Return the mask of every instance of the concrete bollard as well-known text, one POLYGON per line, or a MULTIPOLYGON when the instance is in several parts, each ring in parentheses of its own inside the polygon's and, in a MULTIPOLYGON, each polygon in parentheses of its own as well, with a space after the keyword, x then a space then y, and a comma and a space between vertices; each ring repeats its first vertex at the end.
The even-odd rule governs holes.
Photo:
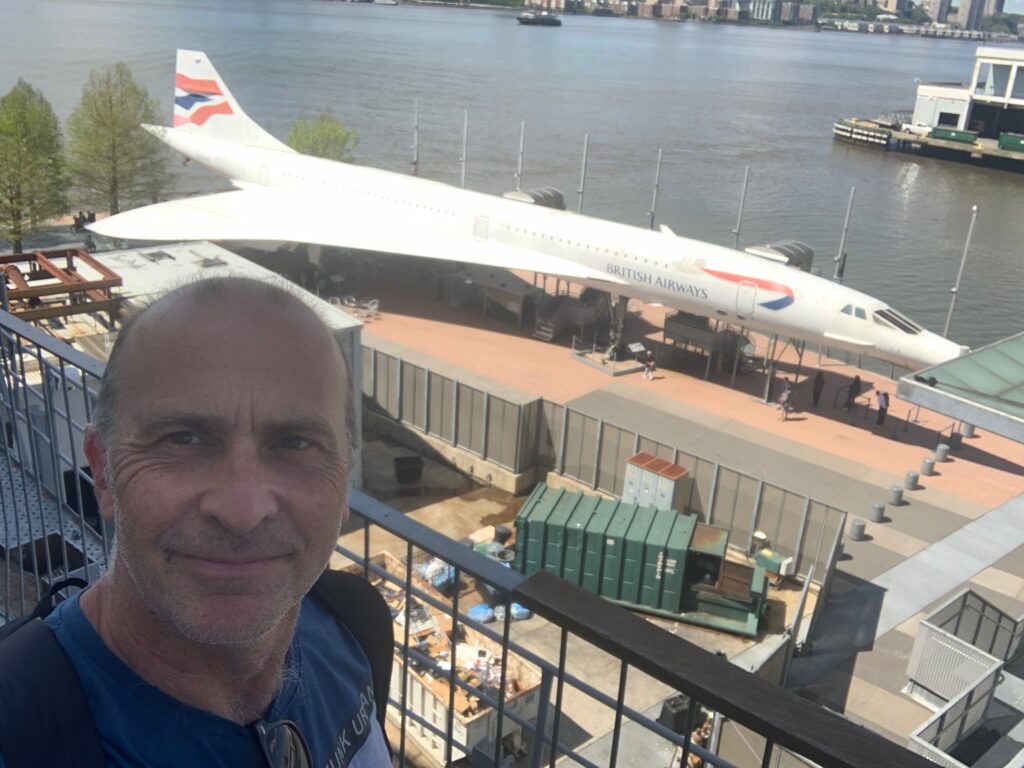
POLYGON ((940 463, 949 461, 950 445, 941 442, 937 447, 935 453, 935 461, 940 463))
POLYGON ((885 505, 882 501, 873 503, 870 517, 871 521, 876 523, 880 523, 884 521, 885 505))
POLYGON ((865 530, 866 524, 864 520, 858 518, 853 520, 850 530, 850 539, 854 541, 863 541, 865 538, 865 530))
POLYGON ((975 435, 975 425, 968 423, 963 423, 961 427, 961 431, 963 438, 973 438, 975 435))
POLYGON ((934 474, 934 469, 935 459, 930 457, 926 457, 922 462, 921 474, 924 476, 930 476, 934 474))
POLYGON ((900 506, 903 502, 903 488, 900 486, 894 485, 890 487, 889 504, 892 506, 900 506))
POLYGON ((905 477, 904 488, 907 490, 914 490, 918 488, 918 482, 919 476, 917 472, 913 471, 908 471, 905 477))

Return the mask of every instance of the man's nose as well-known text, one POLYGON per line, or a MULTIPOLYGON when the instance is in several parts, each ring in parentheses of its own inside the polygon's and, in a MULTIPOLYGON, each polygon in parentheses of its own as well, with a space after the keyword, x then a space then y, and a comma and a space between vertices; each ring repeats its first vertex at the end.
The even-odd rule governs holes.
POLYGON ((268 518, 277 514, 279 505, 270 476, 270 471, 261 460, 258 446, 248 441, 244 441, 229 446, 220 460, 211 480, 211 487, 201 496, 199 511, 216 519, 228 530, 239 535, 252 531, 268 518))

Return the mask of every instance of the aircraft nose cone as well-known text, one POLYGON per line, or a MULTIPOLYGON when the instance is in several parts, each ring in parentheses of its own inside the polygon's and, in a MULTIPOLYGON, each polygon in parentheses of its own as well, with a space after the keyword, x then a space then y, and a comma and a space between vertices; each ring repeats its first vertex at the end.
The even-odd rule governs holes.
POLYGON ((923 367, 938 365, 961 356, 970 349, 932 332, 926 332, 927 336, 922 339, 922 359, 923 367))

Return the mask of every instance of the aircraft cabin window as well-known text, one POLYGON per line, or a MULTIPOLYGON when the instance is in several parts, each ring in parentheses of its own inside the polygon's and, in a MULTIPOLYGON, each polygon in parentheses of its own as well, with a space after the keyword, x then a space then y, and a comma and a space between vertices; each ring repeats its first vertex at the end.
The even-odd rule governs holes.
POLYGON ((848 304, 842 308, 841 312, 848 315, 852 315, 853 313, 853 309, 852 305, 848 304))
POLYGON ((859 319, 866 319, 866 313, 864 309, 858 306, 855 310, 856 317, 859 319))

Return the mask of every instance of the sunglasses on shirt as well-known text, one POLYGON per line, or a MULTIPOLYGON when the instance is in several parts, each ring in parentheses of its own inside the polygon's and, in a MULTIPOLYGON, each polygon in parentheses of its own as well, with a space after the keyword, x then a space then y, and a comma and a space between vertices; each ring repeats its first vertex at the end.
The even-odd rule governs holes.
POLYGON ((297 725, 293 721, 285 720, 269 723, 261 720, 253 724, 252 728, 256 735, 268 768, 312 768, 312 762, 308 746, 297 725))

